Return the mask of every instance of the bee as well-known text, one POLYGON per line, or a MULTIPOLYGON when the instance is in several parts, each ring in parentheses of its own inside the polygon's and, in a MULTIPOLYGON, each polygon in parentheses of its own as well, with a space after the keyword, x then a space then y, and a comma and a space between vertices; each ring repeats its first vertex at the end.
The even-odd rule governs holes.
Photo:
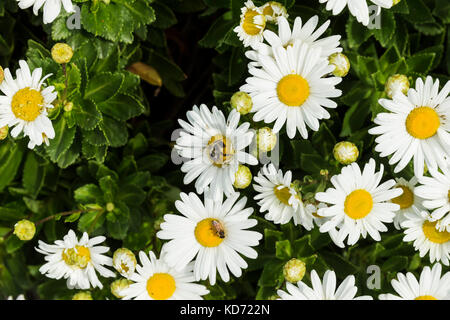
POLYGON ((222 239, 226 238, 225 237, 225 232, 221 223, 217 220, 212 220, 211 222, 211 226, 213 231, 215 235, 222 239))
POLYGON ((223 140, 218 140, 214 141, 208 145, 208 154, 210 159, 216 164, 220 165, 224 164, 228 161, 229 161, 233 154, 234 153, 230 146, 223 140))

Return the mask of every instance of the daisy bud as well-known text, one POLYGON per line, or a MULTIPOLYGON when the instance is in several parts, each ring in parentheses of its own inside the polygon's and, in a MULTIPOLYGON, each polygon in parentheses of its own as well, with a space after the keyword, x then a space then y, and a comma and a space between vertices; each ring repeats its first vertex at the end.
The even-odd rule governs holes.
POLYGON ((338 53, 331 54, 329 58, 329 62, 330 64, 335 66, 335 68, 332 73, 335 76, 339 77, 343 77, 347 75, 350 69, 350 63, 346 55, 343 54, 338 52, 338 53))
POLYGON ((69 112, 73 109, 73 105, 74 106, 72 102, 67 102, 64 106, 64 111, 69 112))
POLYGON ((274 134, 271 128, 267 127, 262 127, 264 128, 259 129, 257 133, 257 145, 259 150, 263 152, 267 152, 271 151, 275 147, 277 142, 277 138, 276 134, 274 134))
POLYGON ((6 126, 1 128, 0 129, 0 140, 4 140, 8 136, 9 128, 10 127, 6 126))
POLYGON ((395 74, 388 78, 388 79, 385 85, 385 93, 386 93, 388 97, 392 99, 394 95, 398 92, 401 92, 406 95, 410 87, 410 84, 408 79, 405 75, 401 74, 395 74))
POLYGON ((358 149, 354 143, 346 141, 343 141, 336 144, 333 150, 333 154, 336 160, 340 163, 344 165, 347 165, 351 163, 356 161, 359 155, 359 153, 358 149))
POLYGON ((3 82, 4 78, 4 72, 2 67, 0 65, 0 84, 3 82))
POLYGON ((29 240, 30 240, 34 237, 36 229, 35 224, 29 220, 23 219, 15 224, 14 229, 14 233, 19 239, 24 241, 29 240))
POLYGON ((80 292, 79 292, 74 295, 73 294, 72 300, 93 300, 91 293, 88 291, 80 292))
POLYGON ((283 268, 283 274, 286 281, 293 283, 297 283, 297 282, 302 280, 305 274, 306 270, 306 264, 302 261, 298 259, 294 258, 293 258, 286 263, 283 268))
POLYGON ((51 53, 53 60, 59 64, 64 64, 69 63, 72 58, 73 54, 73 50, 72 49, 68 44, 62 43, 56 43, 51 50, 51 53))
POLYGON ((104 2, 102 3, 109 4, 110 4, 110 0, 101 0, 104 2))
POLYGON ((237 110, 240 114, 244 115, 250 112, 252 108, 253 104, 252 99, 247 93, 243 92, 236 92, 231 98, 231 106, 237 110))
POLYGON ((114 204, 110 202, 109 201, 106 205, 106 209, 108 212, 112 212, 115 208, 114 204))
POLYGON ((243 189, 247 188, 250 184, 252 180, 252 175, 250 170, 248 167, 243 165, 239 165, 238 170, 235 175, 235 178, 234 187, 238 189, 243 189))
POLYGON ((133 283, 133 282, 127 279, 124 278, 113 281, 111 284, 111 293, 116 297, 120 299, 124 297, 120 292, 125 289, 129 287, 129 285, 133 283))
POLYGON ((130 250, 126 248, 120 248, 115 251, 113 255, 113 265, 116 270, 123 276, 128 279, 134 272, 136 267, 137 262, 134 253, 130 250))
POLYGON ((283 16, 288 19, 288 14, 286 9, 281 3, 274 1, 269 1, 261 7, 262 11, 265 16, 266 20, 270 22, 277 22, 278 17, 283 16))

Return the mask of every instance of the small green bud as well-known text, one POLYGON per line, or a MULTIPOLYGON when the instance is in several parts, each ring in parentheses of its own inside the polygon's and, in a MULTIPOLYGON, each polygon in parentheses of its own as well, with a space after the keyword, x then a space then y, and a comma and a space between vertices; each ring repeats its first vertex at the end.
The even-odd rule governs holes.
POLYGON ((4 140, 8 136, 9 128, 8 126, 3 126, 5 127, 0 128, 0 140, 4 140))
POLYGON ((121 293, 121 291, 129 287, 129 285, 133 283, 133 282, 127 279, 123 278, 116 280, 111 283, 111 293, 116 297, 120 299, 124 297, 123 296, 121 293))
POLYGON ((68 44, 62 43, 57 43, 52 47, 51 52, 51 53, 53 60, 59 64, 64 64, 69 63, 73 56, 73 50, 68 44))
POLYGON ((109 201, 106 205, 106 209, 108 212, 112 212, 115 208, 114 204, 110 202, 109 201))
POLYGON ((252 99, 247 93, 243 92, 236 92, 232 97, 230 102, 232 107, 238 111, 241 115, 244 115, 250 112, 252 108, 253 104, 252 99))
POLYGON ((330 64, 335 66, 335 68, 332 73, 334 76, 341 77, 345 77, 348 73, 350 69, 350 64, 349 60, 346 55, 343 54, 338 52, 338 53, 331 54, 329 58, 329 62, 330 64))
POLYGON ((30 240, 34 237, 36 230, 35 224, 29 220, 23 219, 15 224, 14 229, 14 233, 20 240, 25 241, 30 240))
POLYGON ((305 274, 306 270, 306 264, 302 261, 298 259, 294 258, 290 260, 284 265, 283 270, 283 274, 286 281, 293 283, 297 283, 297 282, 302 280, 305 274))
POLYGON ((406 95, 410 87, 410 84, 408 79, 405 75, 401 74, 395 74, 388 78, 386 82, 385 87, 385 92, 388 97, 392 99, 394 95, 398 92, 401 92, 406 95))
POLYGON ((136 257, 132 251, 126 248, 120 248, 115 251, 113 255, 113 265, 116 270, 123 276, 126 278, 128 278, 134 273, 137 263, 136 257))
POLYGON ((359 151, 355 144, 351 142, 345 141, 343 141, 336 144, 333 150, 333 154, 336 160, 340 163, 346 165, 356 161, 359 155, 359 151))
POLYGON ((81 291, 83 292, 79 292, 74 295, 73 294, 72 300, 93 300, 91 293, 88 291, 81 291))
POLYGON ((64 111, 69 112, 72 110, 74 105, 73 102, 67 102, 64 106, 64 111))
POLYGON ((238 189, 243 189, 247 188, 250 184, 252 180, 252 175, 250 170, 247 166, 241 165, 239 165, 238 169, 235 175, 235 178, 234 187, 238 189))
POLYGON ((257 132, 257 145, 259 150, 263 152, 268 152, 272 150, 273 150, 277 143, 277 135, 273 132, 271 128, 267 127, 262 127, 264 128, 260 128, 257 132))

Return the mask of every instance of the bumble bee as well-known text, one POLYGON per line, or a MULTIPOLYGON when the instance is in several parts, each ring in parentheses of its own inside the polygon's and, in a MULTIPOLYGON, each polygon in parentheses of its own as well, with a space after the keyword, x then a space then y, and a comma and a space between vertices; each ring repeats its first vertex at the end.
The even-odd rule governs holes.
POLYGON ((233 151, 231 150, 230 146, 222 140, 218 140, 213 142, 208 146, 208 154, 210 158, 214 163, 219 164, 223 164, 228 161, 231 156, 233 155, 233 151))
POLYGON ((226 238, 225 237, 225 232, 222 225, 219 221, 215 220, 212 220, 211 222, 212 230, 214 231, 215 235, 222 239, 226 238))

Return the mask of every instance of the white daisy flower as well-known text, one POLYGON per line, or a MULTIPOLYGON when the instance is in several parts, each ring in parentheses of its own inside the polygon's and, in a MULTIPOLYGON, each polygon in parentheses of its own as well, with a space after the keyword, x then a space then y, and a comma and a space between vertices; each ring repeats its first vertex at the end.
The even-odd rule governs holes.
POLYGON ((406 219, 405 214, 409 212, 413 212, 413 206, 420 210, 425 209, 422 204, 423 199, 415 194, 417 181, 419 180, 414 176, 408 181, 403 178, 396 178, 396 187, 400 188, 404 191, 401 195, 395 198, 391 199, 391 203, 392 202, 399 205, 400 209, 396 213, 394 220, 394 225, 397 230, 401 230, 401 225, 406 219))
POLYGON ((40 8, 43 6, 43 19, 44 25, 53 22, 59 15, 61 10, 61 6, 63 6, 66 12, 70 13, 75 12, 73 5, 71 0, 15 0, 18 2, 18 6, 22 9, 27 9, 33 6, 33 14, 37 15, 40 8))
POLYGON ((334 87, 343 80, 342 78, 334 77, 323 78, 334 69, 325 58, 321 58, 321 48, 312 48, 307 44, 297 40, 293 46, 283 47, 277 47, 273 49, 274 57, 258 54, 258 61, 263 68, 250 67, 248 72, 254 76, 246 79, 246 83, 239 90, 249 93, 253 101, 253 107, 251 112, 255 113, 252 120, 257 121, 264 120, 265 124, 275 122, 273 130, 276 134, 286 124, 287 135, 292 139, 296 135, 297 128, 303 138, 308 138, 307 126, 317 132, 320 119, 327 119, 331 116, 325 108, 336 108, 338 104, 328 98, 339 97, 342 92, 334 87))
POLYGON ((280 296, 281 300, 373 300, 372 296, 363 296, 355 297, 358 289, 355 285, 355 278, 353 275, 347 276, 341 284, 340 284, 336 290, 337 281, 335 272, 331 270, 327 270, 324 275, 322 283, 316 271, 312 269, 310 276, 311 278, 312 288, 301 281, 297 282, 297 286, 287 282, 286 285, 287 292, 280 290, 277 291, 278 296, 280 296))
POLYGON ((296 40, 309 44, 313 48, 321 47, 321 57, 328 59, 331 54, 343 51, 340 46, 339 48, 341 35, 335 35, 319 39, 326 31, 330 24, 330 20, 327 21, 318 28, 317 27, 319 20, 318 16, 312 16, 303 26, 301 17, 296 17, 293 28, 291 29, 288 20, 284 17, 278 18, 278 34, 277 34, 270 30, 265 30, 263 34, 265 39, 269 45, 262 42, 255 45, 253 50, 246 51, 246 56, 255 62, 250 63, 250 66, 259 66, 258 57, 258 53, 265 55, 274 56, 273 50, 280 46, 286 48, 293 45, 296 40))
POLYGON ((158 260, 151 250, 148 257, 143 251, 139 251, 139 258, 142 265, 137 265, 136 270, 129 279, 135 283, 129 284, 127 288, 121 290, 120 294, 123 300, 135 299, 136 300, 202 300, 202 296, 209 293, 205 286, 195 283, 192 264, 187 265, 184 269, 178 271, 168 266, 163 259, 164 254, 164 248, 158 260))
POLYGON ((446 230, 450 232, 450 170, 446 169, 442 173, 434 169, 428 169, 432 177, 424 176, 418 179, 422 185, 418 186, 415 190, 416 195, 423 198, 423 206, 429 210, 433 210, 431 213, 431 218, 433 221, 440 220, 437 226, 440 231, 446 230))
POLYGON ((27 63, 23 60, 19 60, 20 67, 16 72, 17 78, 14 80, 8 67, 4 71, 5 79, 0 85, 0 90, 5 94, 0 96, 0 127, 9 126, 10 128, 15 126, 11 132, 12 137, 16 137, 23 131, 25 136, 28 136, 30 140, 28 146, 31 149, 43 142, 48 143, 48 139, 54 139, 55 133, 52 123, 47 116, 47 109, 53 108, 52 102, 56 99, 57 94, 53 85, 41 90, 42 83, 52 74, 44 76, 41 80, 42 72, 42 68, 37 68, 31 73, 27 63))
POLYGON ((258 204, 262 213, 267 211, 264 218, 277 224, 286 224, 292 219, 295 225, 301 224, 305 229, 310 230, 313 228, 313 216, 306 212, 301 196, 295 189, 292 184, 292 171, 287 171, 284 175, 281 169, 278 171, 272 163, 264 166, 255 178, 254 188, 259 193, 253 199, 258 200, 258 204))
POLYGON ((67 285, 69 289, 88 289, 92 286, 93 288, 97 287, 102 288, 103 286, 97 276, 96 272, 99 272, 102 277, 115 277, 114 273, 103 266, 112 266, 112 258, 102 255, 110 250, 108 246, 96 246, 107 239, 103 236, 99 236, 89 239, 88 235, 85 231, 79 241, 74 231, 70 230, 63 240, 56 240, 54 246, 39 240, 39 247, 35 249, 40 253, 44 254, 47 263, 41 266, 39 270, 41 273, 52 279, 67 279, 67 285))
POLYGON ((375 172, 376 165, 374 160, 370 159, 362 173, 357 163, 353 163, 343 168, 340 174, 333 176, 330 180, 334 188, 329 188, 324 192, 317 193, 315 197, 318 201, 329 203, 329 207, 317 210, 320 216, 331 218, 320 227, 320 232, 327 232, 333 228, 339 229, 337 242, 341 242, 348 236, 347 245, 354 245, 359 239, 361 235, 365 239, 368 233, 376 242, 381 240, 380 232, 384 232, 388 229, 383 223, 392 223, 395 216, 395 211, 399 209, 399 205, 388 201, 402 194, 402 189, 398 188, 392 189, 396 182, 392 179, 380 184, 383 174, 383 165, 380 166, 380 172, 375 172))
POLYGON ((273 22, 277 24, 280 17, 287 18, 289 16, 287 12, 286 7, 281 4, 281 3, 274 1, 269 1, 264 4, 261 8, 262 13, 264 14, 267 21, 269 22, 273 22))
POLYGON ((413 158, 415 176, 420 177, 424 174, 424 162, 429 169, 447 168, 446 157, 450 155, 450 106, 450 99, 448 95, 450 91, 450 80, 439 93, 439 79, 434 82, 429 75, 424 83, 419 77, 416 82, 416 89, 410 88, 407 96, 400 92, 396 93, 392 99, 380 99, 379 103, 391 113, 379 113, 373 121, 378 125, 368 131, 372 135, 381 135, 375 139, 377 144, 375 149, 383 157, 392 155, 388 163, 392 165, 397 163, 394 172, 400 172, 413 158))
MULTIPOLYGON (((351 14, 356 17, 357 21, 361 23, 366 26, 369 24, 369 8, 366 0, 319 0, 320 3, 326 3, 326 10, 331 11, 333 15, 338 15, 347 5, 351 14)), ((381 7, 387 9, 391 8, 393 4, 393 0, 371 0, 371 2, 378 6, 377 11, 377 15, 380 15, 381 7)))
POLYGON ((234 28, 234 32, 236 32, 239 38, 243 43, 244 47, 253 46, 263 41, 263 32, 265 28, 266 24, 266 17, 262 12, 261 8, 256 7, 252 1, 247 1, 241 9, 240 24, 234 28))
POLYGON ((21 294, 17 296, 18 297, 14 299, 13 296, 10 296, 6 299, 9 300, 26 300, 24 295, 22 294, 21 294))
POLYGON ((209 279, 212 286, 216 281, 216 273, 217 271, 224 282, 228 282, 230 278, 228 268, 235 277, 240 277, 243 269, 247 268, 247 263, 239 254, 251 259, 257 259, 257 251, 251 247, 258 245, 263 236, 258 232, 246 230, 257 225, 257 220, 248 218, 253 213, 253 208, 244 208, 247 200, 245 196, 238 201, 239 193, 235 193, 223 202, 222 196, 217 200, 213 200, 206 191, 204 204, 195 193, 186 194, 180 193, 181 200, 175 201, 175 206, 182 215, 165 214, 165 221, 161 225, 161 230, 157 234, 158 239, 171 240, 165 244, 166 254, 165 259, 169 266, 179 270, 185 268, 195 257, 194 274, 196 281, 209 279))
POLYGON ((406 219, 401 225, 404 230, 405 235, 403 241, 407 242, 414 241, 413 244, 414 248, 419 251, 420 257, 424 257, 428 252, 429 254, 430 262, 440 261, 445 265, 449 266, 450 256, 450 232, 446 231, 439 231, 436 227, 437 221, 430 221, 430 216, 428 212, 424 211, 420 211, 416 208, 413 208, 413 212, 405 214, 406 219))
POLYGON ((238 126, 240 115, 236 110, 232 110, 227 120, 222 112, 215 107, 212 108, 212 113, 204 104, 199 107, 194 106, 192 111, 187 112, 188 123, 180 119, 179 122, 184 130, 176 141, 175 149, 180 156, 191 159, 182 165, 181 171, 185 172, 184 183, 188 184, 196 179, 195 185, 197 193, 202 194, 208 185, 215 199, 223 193, 229 195, 234 192, 233 185, 235 180, 235 176, 240 164, 256 165, 259 161, 254 157, 243 150, 252 143, 254 133, 249 130, 250 123, 246 122, 238 126))
POLYGON ((379 300, 450 300, 450 272, 446 272, 441 278, 442 266, 438 263, 436 263, 431 270, 429 266, 424 267, 420 275, 419 282, 411 272, 407 272, 406 276, 402 273, 397 273, 397 279, 393 279, 391 282, 392 286, 398 295, 388 294, 379 294, 379 300))

